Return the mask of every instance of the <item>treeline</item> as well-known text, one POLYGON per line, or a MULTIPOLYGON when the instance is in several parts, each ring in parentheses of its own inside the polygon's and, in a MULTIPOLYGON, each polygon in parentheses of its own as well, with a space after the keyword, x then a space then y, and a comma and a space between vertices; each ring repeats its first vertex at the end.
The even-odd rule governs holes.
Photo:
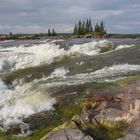
POLYGON ((78 24, 75 24, 74 30, 73 34, 74 32, 74 35, 83 35, 88 33, 95 32, 101 34, 106 34, 105 25, 103 21, 100 22, 102 23, 95 23, 97 24, 93 27, 91 20, 92 19, 88 19, 85 21, 86 20, 83 21, 79 20, 78 24))

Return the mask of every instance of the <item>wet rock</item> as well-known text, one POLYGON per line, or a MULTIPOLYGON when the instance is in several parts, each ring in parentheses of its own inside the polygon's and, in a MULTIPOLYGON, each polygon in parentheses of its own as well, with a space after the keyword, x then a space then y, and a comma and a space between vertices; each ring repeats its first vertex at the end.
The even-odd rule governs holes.
POLYGON ((45 112, 44 113, 42 112, 43 113, 38 113, 30 116, 30 117, 24 119, 23 122, 29 124, 31 130, 34 130, 40 127, 41 126, 47 125, 49 122, 51 118, 51 115, 49 113, 45 112))
POLYGON ((8 125, 7 132, 13 134, 26 134, 28 131, 28 126, 26 124, 16 123, 12 123, 8 125))
POLYGON ((67 128, 59 130, 58 131, 49 135, 49 137, 41 139, 44 140, 93 140, 93 138, 89 137, 91 136, 86 135, 79 130, 78 129, 67 128))
POLYGON ((13 134, 17 134, 21 133, 21 129, 20 124, 12 124, 7 127, 9 127, 7 131, 8 132, 13 134))
POLYGON ((80 117, 81 120, 85 122, 90 122, 91 120, 90 114, 88 113, 82 113, 80 117))

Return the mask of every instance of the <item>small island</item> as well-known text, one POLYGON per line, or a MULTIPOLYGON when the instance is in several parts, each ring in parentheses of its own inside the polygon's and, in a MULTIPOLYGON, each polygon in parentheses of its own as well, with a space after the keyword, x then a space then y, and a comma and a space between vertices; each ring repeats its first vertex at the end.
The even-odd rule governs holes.
POLYGON ((106 31, 105 24, 103 20, 99 23, 96 23, 94 27, 91 21, 91 20, 92 19, 88 19, 83 21, 79 20, 79 21, 74 27, 73 33, 58 33, 54 30, 56 29, 48 29, 48 31, 47 33, 31 34, 14 34, 11 32, 8 34, 0 34, 0 40, 18 40, 39 39, 60 39, 77 38, 96 38, 94 39, 101 38, 119 38, 140 38, 140 34, 115 34, 109 33, 106 31))

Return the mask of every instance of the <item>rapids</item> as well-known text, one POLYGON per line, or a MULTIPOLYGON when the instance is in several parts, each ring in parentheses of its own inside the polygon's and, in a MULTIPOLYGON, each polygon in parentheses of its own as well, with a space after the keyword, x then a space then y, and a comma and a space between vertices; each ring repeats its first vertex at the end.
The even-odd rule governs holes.
POLYGON ((12 40, 10 41, 0 42, 0 109, 0 126, 5 129, 7 129, 11 122, 19 122, 26 126, 22 121, 23 119, 28 117, 36 113, 55 109, 54 104, 57 102, 55 97, 50 96, 58 91, 66 87, 91 83, 101 82, 112 82, 121 79, 125 78, 132 75, 136 75, 140 73, 140 49, 139 47, 140 41, 136 40, 81 40, 80 41, 72 40, 50 40, 20 41, 16 41, 12 40), (6 75, 8 74, 10 78, 14 75, 14 77, 9 84, 6 80, 6 75), (45 68, 41 72, 36 70, 41 68, 45 68), (32 77, 28 82, 26 79, 32 77), (22 75, 18 76, 19 72, 22 75))

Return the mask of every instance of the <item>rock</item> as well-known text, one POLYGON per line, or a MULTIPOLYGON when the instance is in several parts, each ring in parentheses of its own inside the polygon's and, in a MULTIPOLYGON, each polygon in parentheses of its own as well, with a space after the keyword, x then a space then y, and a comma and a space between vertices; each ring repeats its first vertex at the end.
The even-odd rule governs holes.
POLYGON ((140 138, 140 126, 135 126, 135 125, 129 129, 129 133, 136 135, 140 138))
POLYGON ((40 139, 43 140, 93 140, 93 138, 90 138, 92 137, 86 135, 79 130, 77 129, 67 128, 62 129, 57 131, 58 132, 52 133, 46 138, 40 139))
POLYGON ((86 122, 90 122, 91 120, 90 114, 88 113, 82 113, 80 117, 82 121, 86 122))
POLYGON ((10 124, 8 127, 7 133, 8 132, 13 134, 17 134, 21 133, 21 129, 20 124, 10 124))
POLYGON ((44 112, 45 113, 41 112, 43 113, 38 113, 30 116, 30 117, 24 119, 23 122, 29 124, 31 130, 34 130, 40 127, 41 126, 47 125, 49 122, 51 118, 52 117, 48 114, 50 113, 44 112))
POLYGON ((107 108, 107 103, 108 105, 107 101, 103 101, 99 104, 98 105, 95 109, 95 111, 99 111, 105 108, 106 106, 107 108))
POLYGON ((122 93, 120 93, 113 96, 114 101, 119 102, 123 101, 124 97, 124 94, 122 93))
POLYGON ((95 115, 96 119, 101 120, 103 119, 108 120, 112 120, 110 121, 120 118, 126 114, 127 113, 123 111, 118 109, 112 108, 108 108, 106 109, 102 109, 104 110, 100 111, 100 114, 96 116, 95 115))
POLYGON ((12 134, 24 134, 28 133, 28 126, 26 124, 18 123, 12 123, 8 125, 7 132, 11 133, 12 134))
POLYGON ((118 139, 119 140, 140 140, 140 136, 139 138, 137 135, 132 134, 128 134, 128 135, 122 138, 118 139))

